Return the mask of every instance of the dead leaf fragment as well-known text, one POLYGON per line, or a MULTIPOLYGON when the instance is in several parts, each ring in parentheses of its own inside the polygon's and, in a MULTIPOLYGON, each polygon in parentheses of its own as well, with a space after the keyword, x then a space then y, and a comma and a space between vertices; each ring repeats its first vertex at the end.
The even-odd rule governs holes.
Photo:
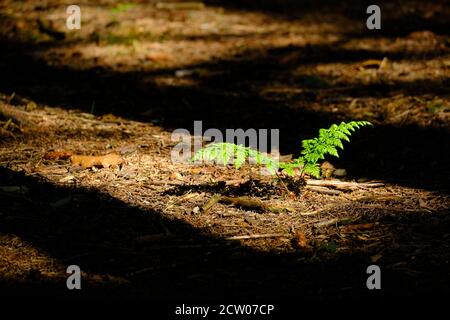
POLYGON ((84 169, 96 167, 101 167, 108 168, 112 166, 118 166, 124 162, 123 158, 118 155, 119 154, 112 153, 102 156, 96 156, 76 155, 72 155, 70 158, 73 165, 78 165, 84 168, 84 169))
POLYGON ((330 178, 333 174, 336 169, 335 169, 334 165, 327 161, 326 161, 321 164, 321 166, 322 176, 325 178, 330 178))
POLYGON ((178 172, 174 172, 170 175, 169 179, 170 177, 170 180, 179 180, 183 181, 184 180, 183 176, 179 173, 178 172))
POLYGON ((44 156, 43 158, 46 160, 57 160, 61 159, 63 160, 68 159, 71 157, 71 153, 65 151, 59 150, 55 150, 57 151, 51 150, 53 151, 48 151, 44 156))
POLYGON ((302 232, 299 231, 295 232, 294 236, 291 241, 292 247, 302 252, 307 252, 311 251, 311 247, 308 245, 308 241, 305 234, 302 232))

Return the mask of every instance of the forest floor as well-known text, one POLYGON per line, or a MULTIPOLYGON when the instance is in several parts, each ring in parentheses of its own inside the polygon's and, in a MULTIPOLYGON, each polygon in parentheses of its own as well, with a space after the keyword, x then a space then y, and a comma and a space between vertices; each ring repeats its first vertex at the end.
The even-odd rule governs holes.
MULTIPOLYGON (((450 294, 450 232, 449 163, 450 113, 449 82, 450 54, 447 19, 450 13, 444 2, 395 1, 383 6, 383 29, 376 32, 365 29, 365 4, 353 5, 350 1, 317 3, 305 1, 301 8, 288 0, 281 6, 258 7, 251 1, 234 5, 234 1, 212 1, 186 8, 157 6, 155 0, 117 5, 116 1, 77 1, 82 9, 82 29, 66 31, 66 1, 1 1, 0 6, 1 27, 0 78, 0 289, 12 296, 115 298, 191 299, 302 299, 315 300, 413 297, 450 294), (245 166, 240 170, 222 166, 178 164, 171 162, 171 151, 178 142, 171 139, 172 131, 180 127, 193 131, 194 120, 202 120, 203 129, 280 129, 280 154, 298 156, 301 140, 313 137, 320 129, 341 121, 368 120, 375 125, 356 134, 338 159, 328 159, 338 168, 345 168, 347 173, 340 181, 352 182, 347 186, 326 188, 301 187, 298 193, 289 192, 274 178, 259 176, 259 168, 245 166), (69 154, 100 155, 117 153, 125 160, 121 165, 104 168, 83 168, 70 163, 69 154), (215 194, 232 197, 246 196, 264 205, 252 210, 220 201, 208 210, 202 210, 215 194), (83 270, 83 290, 76 292, 66 290, 66 267, 75 264, 83 270), (377 292, 366 289, 367 267, 374 263, 382 269, 382 290, 377 292), (270 206, 282 209, 276 212, 264 209, 270 206), (364 183, 378 182, 375 188, 364 183)), ((338 177, 325 177, 334 183, 338 177)))

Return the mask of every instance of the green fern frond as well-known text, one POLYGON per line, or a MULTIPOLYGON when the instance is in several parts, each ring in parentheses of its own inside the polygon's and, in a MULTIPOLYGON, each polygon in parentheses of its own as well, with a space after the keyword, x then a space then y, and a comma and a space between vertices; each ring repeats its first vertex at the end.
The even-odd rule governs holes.
POLYGON ((312 163, 324 158, 326 154, 328 154, 339 157, 336 147, 343 149, 342 140, 350 141, 351 132, 364 126, 372 125, 367 121, 353 121, 348 123, 342 122, 338 125, 334 124, 328 129, 320 129, 318 137, 311 139, 302 141, 303 149, 301 153, 306 161, 312 163))
POLYGON ((333 124, 329 129, 319 129, 319 135, 315 138, 302 141, 302 147, 301 156, 290 163, 279 162, 266 154, 242 145, 238 145, 231 143, 212 143, 198 151, 193 157, 192 161, 203 161, 219 163, 226 165, 232 163, 237 170, 244 164, 246 160, 253 160, 256 164, 265 166, 268 171, 273 174, 277 173, 279 168, 286 174, 292 176, 295 174, 295 169, 300 169, 302 174, 305 173, 314 177, 320 178, 321 173, 318 161, 324 159, 326 155, 331 155, 339 158, 338 148, 345 149, 341 140, 350 141, 351 134, 362 127, 372 125, 369 121, 353 121, 346 123, 342 121, 339 125, 333 124))

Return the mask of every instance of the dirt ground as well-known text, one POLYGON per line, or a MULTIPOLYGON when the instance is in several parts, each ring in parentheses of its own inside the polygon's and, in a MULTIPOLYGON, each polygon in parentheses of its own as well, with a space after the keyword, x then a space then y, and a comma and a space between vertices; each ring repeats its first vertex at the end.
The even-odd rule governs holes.
POLYGON ((382 1, 382 30, 370 31, 365 28, 367 2, 343 1, 265 1, 206 1, 203 6, 164 8, 155 1, 135 1, 124 4, 113 1, 77 1, 82 10, 82 29, 70 31, 65 28, 67 1, 4 1, 0 4, 0 290, 11 297, 90 298, 100 299, 119 298, 187 301, 192 300, 214 301, 235 299, 257 301, 309 300, 320 301, 408 298, 450 295, 449 143, 450 127, 449 70, 450 66, 449 25, 450 10, 447 1, 382 1), (247 166, 241 170, 213 165, 197 166, 171 163, 172 131, 177 128, 193 129, 194 120, 203 120, 203 128, 280 129, 280 154, 298 156, 302 139, 313 137, 320 129, 341 121, 368 120, 375 125, 355 134, 340 158, 328 160, 348 173, 340 180, 354 183, 348 188, 315 189, 302 185, 297 195, 287 191, 274 179, 258 176, 259 169, 247 166), (125 162, 120 166, 84 169, 71 165, 71 161, 48 156, 51 150, 87 155, 121 154, 125 162), (235 197, 247 196, 284 210, 249 210, 232 204, 216 203, 208 212, 201 209, 216 194, 235 197), (83 272, 83 289, 77 292, 66 290, 67 265, 79 265, 83 272), (372 263, 381 266, 382 291, 366 289, 367 269, 372 263), (377 187, 366 186, 367 182, 378 182, 377 187))

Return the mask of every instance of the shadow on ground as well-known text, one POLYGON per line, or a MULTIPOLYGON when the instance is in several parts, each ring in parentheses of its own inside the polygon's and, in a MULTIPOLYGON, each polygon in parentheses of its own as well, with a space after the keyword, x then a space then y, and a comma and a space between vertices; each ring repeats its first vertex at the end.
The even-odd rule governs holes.
POLYGON ((56 187, 38 178, 27 177, 20 173, 1 168, 0 179, 4 185, 19 185, 27 189, 28 193, 18 194, 2 192, 0 200, 0 232, 5 235, 13 235, 20 238, 14 243, 7 243, 4 236, 2 245, 20 246, 27 242, 56 261, 60 267, 75 264, 91 275, 83 280, 83 290, 76 292, 65 289, 65 272, 59 267, 60 278, 47 278, 44 272, 56 270, 32 270, 0 281, 0 290, 9 297, 95 298, 99 299, 120 298, 188 301, 194 299, 203 299, 207 301, 238 299, 271 299, 268 301, 317 300, 332 301, 338 299, 380 299, 388 301, 392 298, 418 297, 423 295, 444 296, 448 293, 447 265, 441 263, 439 251, 445 249, 445 233, 449 226, 448 214, 437 214, 432 217, 395 217, 388 214, 381 221, 395 226, 404 225, 405 233, 397 235, 397 246, 383 251, 383 292, 374 292, 366 289, 366 268, 370 263, 370 252, 357 252, 351 255, 329 254, 319 254, 316 258, 299 253, 266 253, 256 251, 211 235, 203 230, 195 229, 185 223, 162 216, 159 212, 142 210, 95 191, 56 187), (424 253, 412 242, 412 237, 427 241, 435 247, 424 253), (403 263, 413 255, 424 264, 413 272, 403 263), (138 237, 156 235, 152 241, 138 242, 138 237), (174 237, 159 236, 168 230, 174 237))

